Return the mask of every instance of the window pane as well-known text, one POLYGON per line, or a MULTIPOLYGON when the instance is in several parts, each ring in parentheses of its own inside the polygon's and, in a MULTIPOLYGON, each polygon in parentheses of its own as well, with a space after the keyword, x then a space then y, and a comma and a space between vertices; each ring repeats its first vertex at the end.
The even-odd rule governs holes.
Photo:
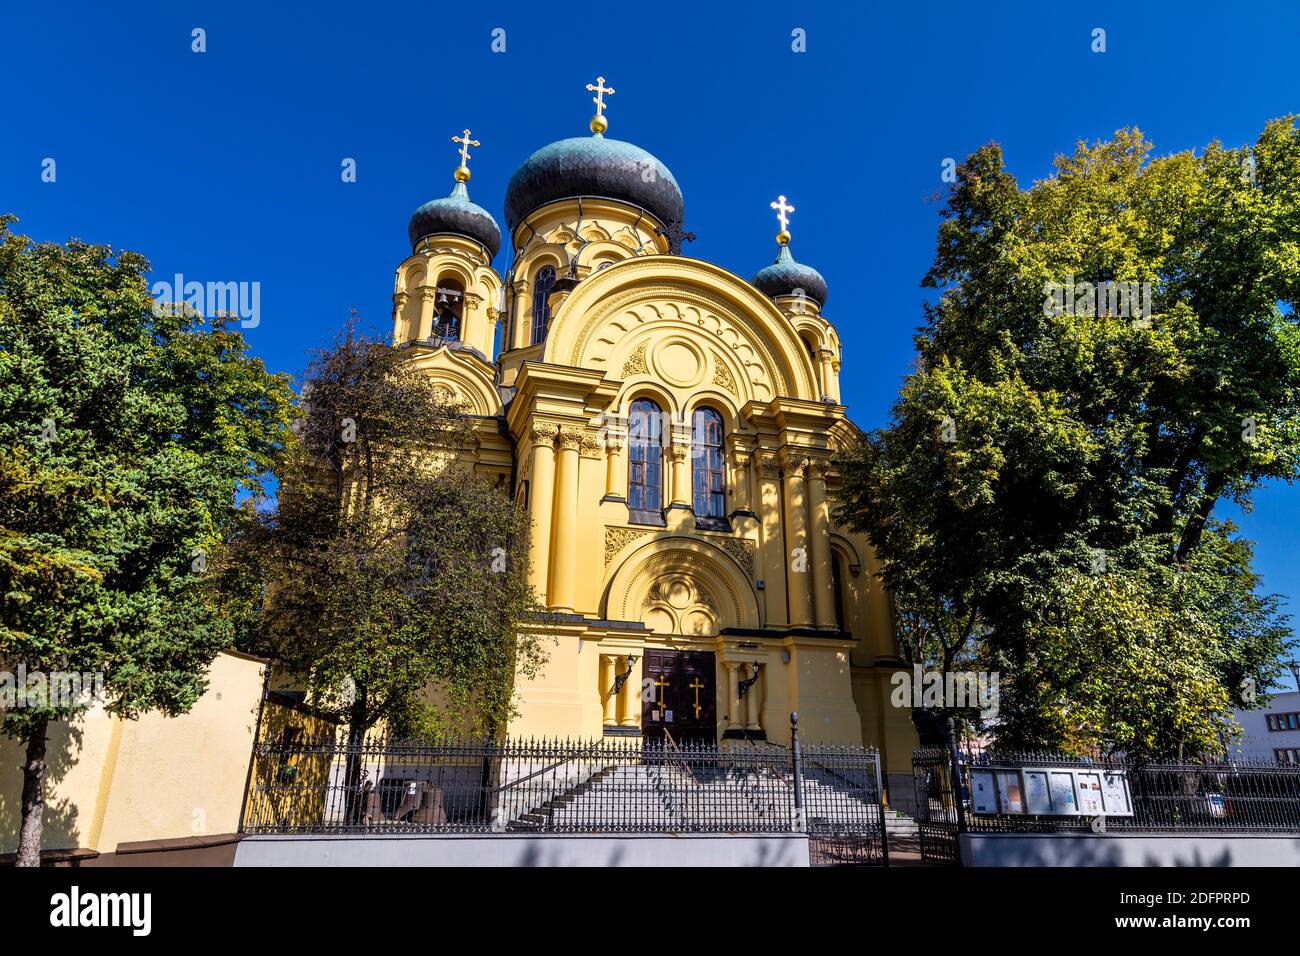
POLYGON ((692 424, 693 509, 698 517, 722 518, 725 512, 725 491, 723 473, 723 429, 721 415, 715 409, 703 408, 694 412, 692 424))
POLYGON ((660 410, 656 404, 646 399, 638 399, 632 403, 629 415, 629 441, 628 504, 631 511, 656 512, 661 509, 661 448, 659 440, 660 410))
POLYGON ((545 340, 548 329, 550 316, 547 300, 554 283, 556 276, 555 269, 549 265, 539 270, 534 281, 534 289, 532 309, 532 344, 538 344, 545 340))

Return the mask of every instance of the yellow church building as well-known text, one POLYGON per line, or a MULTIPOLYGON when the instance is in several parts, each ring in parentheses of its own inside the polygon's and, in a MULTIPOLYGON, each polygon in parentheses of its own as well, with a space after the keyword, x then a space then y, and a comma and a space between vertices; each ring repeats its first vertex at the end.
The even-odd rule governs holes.
POLYGON ((636 145, 607 137, 606 97, 615 92, 597 78, 590 135, 563 139, 535 151, 515 172, 506 188, 504 221, 512 255, 504 276, 493 268, 503 237, 494 217, 469 198, 471 133, 455 136, 461 159, 450 195, 420 205, 409 222, 410 255, 396 268, 392 340, 477 420, 476 472, 512 488, 532 517, 531 573, 536 595, 551 613, 536 625, 554 639, 544 673, 520 684, 511 735, 584 738, 609 735, 788 742, 790 712, 798 710, 806 740, 878 746, 892 788, 911 785, 910 757, 917 741, 908 713, 889 704, 890 678, 898 669, 890 597, 882 589, 868 542, 835 522, 833 505, 840 484, 832 455, 853 430, 840 403, 841 343, 826 308, 828 284, 816 270, 792 257, 788 224, 793 207, 783 196, 771 203, 780 223, 775 260, 747 281, 717 265, 684 255, 684 198, 675 176, 657 158, 636 145))

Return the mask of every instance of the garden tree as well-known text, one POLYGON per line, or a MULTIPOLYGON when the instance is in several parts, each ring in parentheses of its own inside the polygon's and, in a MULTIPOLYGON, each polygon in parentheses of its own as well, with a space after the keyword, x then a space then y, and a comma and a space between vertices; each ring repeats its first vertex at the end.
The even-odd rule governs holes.
POLYGON ((1211 517, 1217 504, 1228 499, 1248 508, 1251 490, 1267 479, 1294 480, 1300 462, 1300 136, 1291 117, 1268 123, 1253 147, 1151 157, 1151 147, 1135 129, 1057 159, 1055 174, 1021 191, 993 144, 967 157, 948 196, 935 259, 922 284, 940 292, 916 337, 917 363, 892 411, 891 423, 841 453, 846 485, 841 516, 870 536, 901 611, 921 621, 913 640, 927 661, 973 657, 1003 672, 997 739, 1010 745, 1100 746, 1153 756, 1212 748, 1230 708, 1276 679, 1289 634, 1275 601, 1257 594, 1249 547, 1211 517), (1052 658, 1104 638, 1088 626, 1111 628, 1109 669, 1085 675, 1052 658))
MULTIPOLYGON (((34 243, 10 230, 14 216, 0 217, 0 671, 52 674, 73 672, 102 674, 104 706, 122 719, 156 710, 172 716, 187 711, 203 692, 209 663, 235 636, 202 581, 205 558, 238 519, 236 496, 257 493, 290 421, 292 395, 288 382, 248 355, 245 340, 224 318, 204 319, 186 311, 156 315, 145 281, 149 263, 139 255, 73 240, 64 245, 34 243)), ((51 722, 74 720, 93 700, 52 698, 37 686, 18 688, 0 728, 25 744, 18 864, 38 866, 43 820, 47 733, 51 722)))
POLYGON ((236 537, 220 560, 217 577, 225 594, 240 595, 231 615, 242 623, 244 647, 268 655, 308 688, 315 708, 347 723, 354 742, 378 724, 397 737, 455 728, 499 735, 511 714, 515 674, 535 674, 545 655, 534 630, 524 626, 536 609, 528 582, 528 516, 505 489, 476 476, 458 458, 475 440, 474 421, 447 402, 446 393, 399 350, 361 336, 351 326, 334 346, 316 356, 305 376, 301 414, 278 471, 279 499, 236 537))

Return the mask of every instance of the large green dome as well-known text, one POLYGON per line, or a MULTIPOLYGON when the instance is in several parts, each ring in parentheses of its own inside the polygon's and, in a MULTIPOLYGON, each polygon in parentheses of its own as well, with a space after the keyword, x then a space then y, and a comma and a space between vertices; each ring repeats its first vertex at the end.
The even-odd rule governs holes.
POLYGON ((581 197, 597 197, 621 201, 646 209, 665 226, 683 223, 684 203, 681 191, 672 173, 653 155, 633 144, 597 136, 562 139, 537 150, 516 171, 508 184, 505 200, 505 219, 510 233, 534 210, 556 200, 581 197))

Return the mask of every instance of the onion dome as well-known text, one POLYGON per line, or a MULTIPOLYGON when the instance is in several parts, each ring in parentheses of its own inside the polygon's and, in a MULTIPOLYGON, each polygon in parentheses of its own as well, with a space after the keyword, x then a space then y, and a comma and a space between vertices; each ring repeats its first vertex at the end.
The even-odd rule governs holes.
POLYGON ((408 236, 413 248, 422 240, 430 236, 441 234, 459 235, 478 242, 487 250, 489 261, 494 258, 501 244, 500 230, 491 214, 470 200, 466 184, 470 177, 468 148, 480 144, 475 140, 470 140, 468 128, 462 137, 452 137, 453 141, 463 144, 460 152, 461 164, 455 171, 456 184, 448 197, 430 200, 415 210, 408 225, 408 236))
POLYGON ((663 224, 680 223, 684 216, 684 203, 681 191, 673 175, 661 161, 640 147, 598 134, 591 137, 573 137, 554 142, 534 152, 515 172, 508 185, 505 198, 505 219, 508 231, 512 232, 534 209, 557 200, 580 197, 596 197, 621 201, 647 210, 663 224))
POLYGON ((505 216, 507 228, 510 233, 534 210, 557 200, 584 197, 612 199, 645 209, 665 225, 682 223, 684 216, 684 202, 678 182, 665 165, 648 152, 633 144, 603 137, 609 121, 604 114, 604 95, 614 93, 613 89, 604 87, 604 77, 599 77, 596 85, 588 84, 587 90, 595 93, 597 112, 590 123, 593 136, 562 139, 537 150, 516 170, 507 187, 505 199, 505 216))
POLYGON ((490 261, 496 255, 501 243, 500 231, 493 217, 486 210, 470 201, 465 182, 458 182, 448 197, 431 200, 415 210, 408 226, 408 235, 413 248, 424 238, 438 234, 455 234, 475 240, 486 248, 490 261))
POLYGON ((750 283, 770 298, 801 294, 821 306, 825 304, 828 291, 826 280, 816 269, 794 260, 787 241, 779 244, 778 256, 774 262, 757 273, 750 283))
POLYGON ((772 264, 759 271, 750 283, 770 298, 774 299, 780 296, 802 296, 816 302, 819 307, 825 305, 828 289, 824 278, 816 269, 795 261, 790 250, 789 214, 796 208, 788 204, 785 196, 781 195, 769 205, 776 213, 780 226, 776 239, 779 247, 777 257, 772 264))

